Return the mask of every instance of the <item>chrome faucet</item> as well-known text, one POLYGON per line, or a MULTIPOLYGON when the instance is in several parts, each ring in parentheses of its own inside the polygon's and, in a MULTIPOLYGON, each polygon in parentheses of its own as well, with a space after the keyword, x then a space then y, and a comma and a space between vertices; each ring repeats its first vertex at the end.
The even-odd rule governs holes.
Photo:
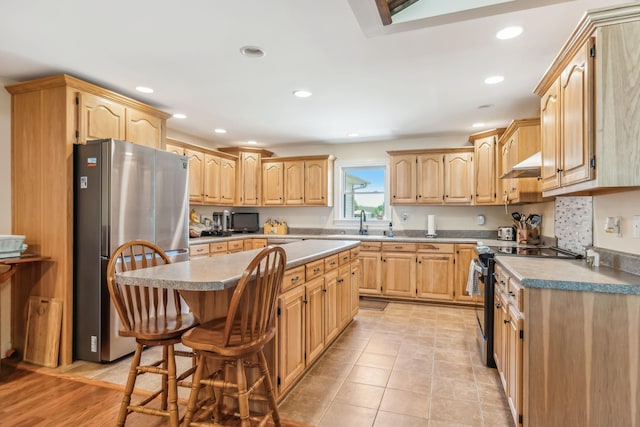
POLYGON ((363 222, 366 222, 366 214, 363 208, 360 210, 359 219, 360 220, 359 233, 361 235, 366 235, 368 234, 368 230, 364 228, 363 227, 363 222))

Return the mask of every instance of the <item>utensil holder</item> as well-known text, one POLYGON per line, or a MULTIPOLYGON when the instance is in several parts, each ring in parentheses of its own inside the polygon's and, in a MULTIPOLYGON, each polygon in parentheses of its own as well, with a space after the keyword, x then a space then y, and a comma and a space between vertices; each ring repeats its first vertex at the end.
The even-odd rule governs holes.
POLYGON ((525 229, 519 228, 517 231, 517 244, 523 244, 534 245, 540 243, 540 236, 538 228, 529 229, 525 229))

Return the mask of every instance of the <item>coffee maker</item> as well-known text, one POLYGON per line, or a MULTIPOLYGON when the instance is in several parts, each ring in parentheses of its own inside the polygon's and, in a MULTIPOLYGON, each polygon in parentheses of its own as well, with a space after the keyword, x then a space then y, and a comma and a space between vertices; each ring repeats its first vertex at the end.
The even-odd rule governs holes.
POLYGON ((212 217, 212 227, 211 225, 212 234, 218 236, 227 236, 231 235, 231 223, 230 225, 231 218, 229 210, 225 210, 221 212, 213 212, 212 217))

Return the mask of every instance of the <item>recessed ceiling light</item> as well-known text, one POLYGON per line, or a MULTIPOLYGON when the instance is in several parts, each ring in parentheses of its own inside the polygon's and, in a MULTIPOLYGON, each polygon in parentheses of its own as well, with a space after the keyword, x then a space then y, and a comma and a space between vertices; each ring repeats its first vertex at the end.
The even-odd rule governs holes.
POLYGON ((240 50, 240 51, 244 56, 252 58, 259 58, 265 56, 266 53, 260 48, 256 46, 243 46, 240 50))
POLYGON ((311 96, 313 94, 309 91, 305 90, 296 90, 292 93, 297 97, 302 98, 306 98, 311 96))
POLYGON ((476 122, 478 123, 473 123, 472 126, 474 128, 478 128, 485 127, 485 123, 481 122, 476 122))
POLYGON ((185 119, 188 117, 184 114, 180 113, 177 113, 173 114, 173 117, 177 119, 185 119))
POLYGON ((523 28, 520 26, 510 26, 501 30, 496 33, 496 36, 498 39, 505 40, 517 37, 518 36, 523 33, 523 28))
POLYGON ((218 134, 223 134, 227 133, 226 129, 221 128, 218 128, 214 129, 214 132, 218 134))
POLYGON ((488 77, 483 81, 487 84, 496 84, 501 82, 505 79, 504 78, 503 76, 489 76, 491 77, 488 77))
POLYGON ((155 91, 151 88, 143 86, 138 86, 137 85, 136 90, 142 93, 146 93, 149 94, 154 92, 155 91))
POLYGON ((247 141, 247 144, 252 145, 256 145, 257 143, 258 142, 254 140, 251 140, 247 141))
POLYGON ((357 137, 360 135, 356 132, 350 132, 352 133, 348 133, 347 136, 350 137, 357 137))

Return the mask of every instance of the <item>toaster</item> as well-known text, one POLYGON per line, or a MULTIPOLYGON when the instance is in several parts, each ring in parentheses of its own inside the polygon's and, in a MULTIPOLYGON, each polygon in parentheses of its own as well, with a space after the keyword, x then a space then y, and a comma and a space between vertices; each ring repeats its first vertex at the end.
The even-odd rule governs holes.
POLYGON ((516 239, 516 232, 515 227, 511 226, 499 226, 498 229, 497 239, 499 240, 510 241, 515 241, 516 239))

